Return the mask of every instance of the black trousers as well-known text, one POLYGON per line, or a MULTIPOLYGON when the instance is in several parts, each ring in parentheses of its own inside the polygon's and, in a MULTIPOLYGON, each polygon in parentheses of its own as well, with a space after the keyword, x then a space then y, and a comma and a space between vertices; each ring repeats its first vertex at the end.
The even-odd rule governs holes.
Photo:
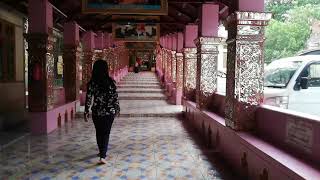
POLYGON ((92 117, 96 131, 96 137, 99 150, 100 158, 105 158, 108 148, 109 138, 111 129, 114 119, 114 115, 102 116, 95 116, 93 115, 92 117))

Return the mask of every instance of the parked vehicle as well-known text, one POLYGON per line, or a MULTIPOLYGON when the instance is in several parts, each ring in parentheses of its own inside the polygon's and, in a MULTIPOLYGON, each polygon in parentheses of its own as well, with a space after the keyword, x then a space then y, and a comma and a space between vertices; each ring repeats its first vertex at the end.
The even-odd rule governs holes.
POLYGON ((264 104, 266 104, 284 108, 296 111, 320 116, 320 55, 305 55, 303 56, 299 56, 280 59, 276 60, 271 63, 265 68, 264 85, 264 96, 265 94, 264 104))
POLYGON ((305 50, 297 54, 300 56, 309 55, 320 55, 320 49, 308 49, 310 50, 305 50))

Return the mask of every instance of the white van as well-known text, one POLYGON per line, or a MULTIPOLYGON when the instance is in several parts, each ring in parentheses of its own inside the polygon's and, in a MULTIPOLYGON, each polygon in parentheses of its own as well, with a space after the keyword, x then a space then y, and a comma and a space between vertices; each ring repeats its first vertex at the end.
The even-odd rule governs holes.
POLYGON ((292 110, 309 114, 316 115, 320 116, 320 55, 306 55, 304 56, 300 56, 285 58, 278 60, 274 61, 268 65, 265 69, 264 82, 264 104, 275 106, 292 110))

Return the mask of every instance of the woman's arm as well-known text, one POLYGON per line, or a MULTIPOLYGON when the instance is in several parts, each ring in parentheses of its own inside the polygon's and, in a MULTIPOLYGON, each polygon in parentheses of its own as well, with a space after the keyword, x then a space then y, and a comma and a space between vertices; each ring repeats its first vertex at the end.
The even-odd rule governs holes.
POLYGON ((89 112, 89 108, 91 107, 93 96, 93 88, 92 83, 88 83, 87 86, 86 98, 85 105, 85 113, 88 114, 89 112))
POLYGON ((116 90, 117 89, 115 84, 114 82, 111 88, 111 93, 112 91, 111 95, 112 103, 114 106, 116 115, 120 113, 120 107, 118 98, 118 94, 116 90))

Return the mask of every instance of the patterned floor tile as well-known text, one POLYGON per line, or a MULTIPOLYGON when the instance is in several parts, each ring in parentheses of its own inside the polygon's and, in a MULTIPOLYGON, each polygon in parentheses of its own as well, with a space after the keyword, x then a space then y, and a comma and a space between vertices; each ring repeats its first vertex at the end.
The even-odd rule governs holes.
MULTIPOLYGON (((27 136, 21 140, 0 151, 0 179, 23 179, 50 180, 48 179, 93 180, 99 179, 106 180, 180 180, 225 179, 224 174, 218 170, 215 165, 211 163, 202 152, 200 148, 194 141, 184 127, 183 122, 174 117, 166 117, 162 115, 173 113, 181 113, 182 106, 171 105, 164 100, 120 100, 121 113, 131 115, 158 115, 153 117, 124 117, 116 118, 111 131, 109 147, 107 158, 108 163, 104 165, 98 164, 97 150, 95 136, 95 130, 92 122, 86 123, 80 118, 67 123, 62 127, 47 136, 27 136)), ((121 84, 128 87, 132 85, 128 81, 142 82, 141 87, 150 82, 158 83, 156 76, 152 73, 130 73, 121 84)), ((143 96, 143 93, 136 93, 135 91, 142 88, 125 88, 128 98, 130 94, 136 96, 143 96)), ((157 85, 158 90, 152 90, 158 93, 150 93, 144 95, 146 96, 153 96, 162 91, 157 85)))

